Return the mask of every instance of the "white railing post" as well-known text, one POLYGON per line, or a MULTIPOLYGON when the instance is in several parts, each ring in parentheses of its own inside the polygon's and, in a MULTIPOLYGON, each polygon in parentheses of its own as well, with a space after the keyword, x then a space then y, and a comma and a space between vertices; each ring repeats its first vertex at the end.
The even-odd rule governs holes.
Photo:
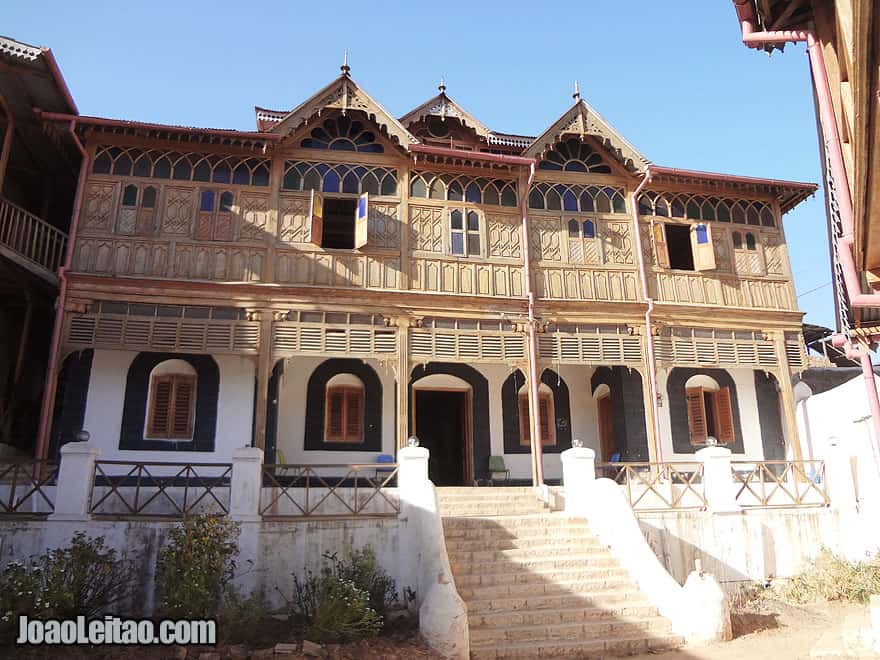
POLYGON ((589 448, 581 447, 573 447, 562 452, 561 456, 563 471, 563 481, 565 504, 564 512, 567 516, 576 517, 586 517, 588 509, 587 500, 592 483, 595 479, 595 451, 589 448))
POLYGON ((714 512, 734 512, 742 510, 736 501, 736 485, 734 481, 731 464, 731 451, 725 447, 710 446, 696 451, 695 456, 703 465, 703 487, 707 510, 714 512))
POLYGON ((74 521, 86 521, 90 519, 90 506, 95 474, 95 465, 100 451, 98 447, 86 442, 72 442, 61 446, 61 460, 58 475, 54 511, 49 517, 49 520, 74 521))
POLYGON ((259 512, 262 486, 263 450, 257 447, 247 446, 234 450, 232 458, 232 470, 230 486, 230 497, 229 516, 231 520, 242 522, 257 522, 262 519, 259 512))

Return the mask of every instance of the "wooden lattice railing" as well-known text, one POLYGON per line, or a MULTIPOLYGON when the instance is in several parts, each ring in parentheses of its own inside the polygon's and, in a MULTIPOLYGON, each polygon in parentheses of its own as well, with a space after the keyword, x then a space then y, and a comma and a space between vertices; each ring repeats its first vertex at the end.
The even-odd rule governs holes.
POLYGON ((55 487, 59 467, 52 463, 30 459, 5 459, 0 462, 0 515, 35 516, 44 516, 52 513, 54 509, 55 487))
POLYGON ((654 463, 648 462, 616 462, 597 464, 597 476, 612 479, 622 486, 625 494, 634 511, 651 511, 673 509, 705 509, 707 505, 703 485, 703 464, 699 462, 654 463))
POLYGON ((205 463, 141 462, 109 460, 95 462, 94 482, 90 503, 90 514, 99 516, 181 518, 191 514, 228 515, 229 509, 232 463, 205 463))
POLYGON ((1 197, 0 198, 0 243, 29 261, 54 274, 62 264, 67 238, 66 234, 33 214, 1 197))
POLYGON ((397 516, 400 511, 400 504, 396 494, 385 489, 396 483, 399 466, 392 463, 373 463, 353 465, 317 465, 279 464, 263 466, 263 487, 260 505, 260 515, 266 518, 334 517, 369 516, 397 516))
POLYGON ((826 478, 824 461, 816 460, 788 461, 731 461, 732 476, 736 485, 736 502, 743 507, 787 507, 826 506, 830 504, 826 478))

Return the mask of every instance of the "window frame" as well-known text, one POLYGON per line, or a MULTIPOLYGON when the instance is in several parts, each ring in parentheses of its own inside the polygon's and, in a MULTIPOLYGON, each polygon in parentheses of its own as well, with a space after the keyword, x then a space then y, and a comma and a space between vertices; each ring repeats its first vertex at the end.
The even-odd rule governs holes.
POLYGON ((201 187, 197 189, 196 220, 193 236, 195 240, 230 242, 236 240, 236 215, 234 209, 236 202, 236 191, 229 187, 201 187), (211 206, 212 210, 203 209, 203 196, 209 193, 213 196, 211 206), (228 194, 232 201, 228 204, 229 210, 221 210, 223 196, 228 194))
POLYGON ((190 441, 194 440, 197 394, 198 382, 197 375, 193 374, 176 373, 151 375, 144 439, 176 441, 190 441), (180 403, 178 394, 182 385, 188 385, 190 389, 187 405, 186 429, 184 433, 176 433, 175 420, 177 416, 177 408, 180 403), (158 398, 161 385, 165 382, 170 383, 166 416, 167 422, 165 430, 157 430, 158 398))
POLYGON ((465 206, 446 207, 446 228, 448 235, 448 254, 453 257, 465 259, 484 256, 486 242, 483 235, 483 230, 486 224, 480 210, 465 206), (462 241, 463 253, 455 253, 454 248, 454 235, 461 235, 462 241), (453 228, 453 215, 456 211, 462 214, 462 227, 458 229, 453 228), (468 229, 469 216, 472 212, 477 219, 477 229, 468 229), (479 252, 470 252, 470 238, 476 238, 479 243, 479 252))
MULTIPOLYGON (((545 406, 546 418, 542 420, 547 432, 542 432, 542 447, 553 446, 557 445, 556 432, 554 395, 552 391, 545 391, 539 390, 538 399, 539 417, 544 417, 541 413, 541 405, 545 406)), ((517 401, 519 420, 520 446, 531 446, 531 423, 529 413, 529 396, 527 391, 518 393, 517 401)))
POLYGON ((325 389, 324 412, 324 443, 359 445, 364 443, 365 437, 365 389, 363 385, 342 384, 340 385, 327 385, 325 389), (332 397, 337 394, 342 395, 342 402, 340 432, 331 434, 331 411, 332 397), (356 433, 350 433, 349 416, 351 412, 351 403, 354 399, 357 403, 358 424, 356 433))
POLYGON ((735 441, 735 429, 733 413, 733 401, 729 387, 709 388, 702 386, 695 386, 685 388, 685 403, 688 421, 689 441, 692 446, 705 446, 709 436, 715 437, 718 445, 732 445, 735 441), (708 410, 706 405, 707 399, 710 406, 708 410), (710 418, 712 423, 710 428, 710 418))

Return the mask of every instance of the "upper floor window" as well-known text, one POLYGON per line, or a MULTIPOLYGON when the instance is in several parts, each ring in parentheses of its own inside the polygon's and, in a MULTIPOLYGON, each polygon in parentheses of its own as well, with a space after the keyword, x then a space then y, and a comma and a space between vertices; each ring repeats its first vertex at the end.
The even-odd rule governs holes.
POLYGON ((600 155, 588 144, 577 138, 569 138, 558 143, 550 150, 539 164, 537 169, 590 173, 611 174, 611 168, 600 155))
POLYGON ((325 442, 332 442, 360 444, 364 439, 364 386, 362 381, 356 376, 352 374, 338 374, 327 382, 325 394, 325 442))
POLYGON ((306 148, 375 153, 384 153, 384 147, 377 141, 375 132, 358 119, 353 119, 348 115, 340 115, 325 120, 322 125, 315 128, 311 131, 309 136, 301 141, 300 146, 306 148))
POLYGON ((269 159, 264 159, 230 156, 169 152, 112 146, 104 146, 97 150, 93 165, 93 172, 97 174, 105 174, 227 184, 259 186, 264 187, 269 185, 269 159))
POLYGON ((694 271, 712 270, 716 268, 716 264, 711 229, 710 225, 703 223, 689 224, 673 223, 658 223, 653 224, 654 242, 658 266, 665 268, 694 271))
POLYGON ((335 164, 301 161, 286 161, 282 184, 282 190, 301 191, 315 190, 319 192, 356 194, 369 193, 373 195, 382 195, 393 196, 397 194, 397 172, 394 168, 376 167, 348 164, 335 164))
POLYGON ((196 225, 195 238, 199 240, 206 240, 227 241, 234 240, 235 219, 234 214, 234 195, 231 191, 223 190, 206 189, 199 192, 199 211, 196 225))
POLYGON ((648 191, 641 196, 638 203, 640 214, 662 217, 672 217, 699 220, 727 222, 757 226, 772 227, 776 226, 773 208, 766 202, 755 200, 738 200, 708 196, 656 192, 648 191))
POLYGON ((455 209, 450 212, 450 240, 451 254, 459 256, 481 256, 481 249, 480 218, 479 213, 473 210, 455 209))
POLYGON ((153 233, 157 200, 157 188, 153 186, 146 186, 140 187, 130 183, 123 188, 122 198, 116 228, 117 233, 126 234, 136 233, 142 235, 153 233))
POLYGON ((556 184, 541 182, 531 188, 528 199, 529 208, 541 210, 576 212, 620 213, 626 213, 626 202, 621 188, 606 186, 587 186, 572 184, 556 184))
POLYGON ((467 176, 468 175, 437 174, 429 172, 414 172, 411 177, 410 192, 411 197, 452 201, 463 201, 468 203, 506 206, 517 207, 516 185, 514 181, 467 176))
POLYGON ((169 360, 156 366, 151 373, 149 405, 147 412, 147 432, 146 437, 156 439, 191 440, 193 436, 197 380, 196 373, 192 366, 181 360, 169 360))

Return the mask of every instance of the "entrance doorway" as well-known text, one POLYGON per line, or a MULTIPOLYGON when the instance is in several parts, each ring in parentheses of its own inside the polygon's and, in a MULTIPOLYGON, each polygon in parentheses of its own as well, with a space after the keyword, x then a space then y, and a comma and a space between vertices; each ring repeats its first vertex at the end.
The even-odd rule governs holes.
POLYGON ((429 478, 438 486, 459 486, 469 482, 471 473, 470 440, 469 406, 470 396, 468 391, 430 390, 414 390, 415 410, 413 429, 420 441, 420 445, 429 450, 429 478))

